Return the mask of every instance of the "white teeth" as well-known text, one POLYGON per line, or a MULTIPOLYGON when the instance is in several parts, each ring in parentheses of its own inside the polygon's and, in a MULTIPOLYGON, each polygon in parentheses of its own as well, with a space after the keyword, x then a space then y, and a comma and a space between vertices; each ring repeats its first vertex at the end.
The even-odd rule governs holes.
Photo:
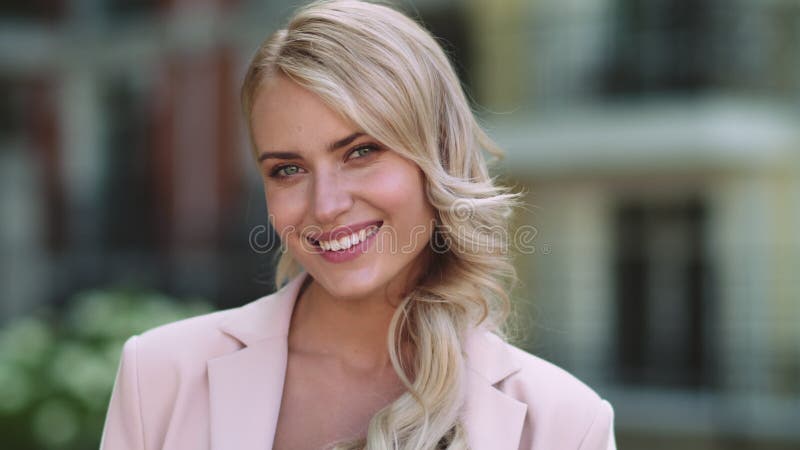
POLYGON ((318 244, 324 251, 338 251, 345 250, 363 241, 368 237, 376 233, 379 227, 375 226, 372 226, 365 229, 361 229, 360 231, 344 237, 338 240, 324 241, 319 241, 318 244))

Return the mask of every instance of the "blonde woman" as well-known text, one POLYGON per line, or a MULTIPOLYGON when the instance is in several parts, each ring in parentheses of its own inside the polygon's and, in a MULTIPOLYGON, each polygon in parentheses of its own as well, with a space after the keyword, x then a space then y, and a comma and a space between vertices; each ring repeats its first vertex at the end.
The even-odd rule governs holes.
POLYGON ((613 414, 609 404, 568 373, 505 342, 500 336, 508 310, 508 293, 515 276, 503 235, 518 196, 492 183, 482 151, 500 153, 477 124, 451 65, 437 42, 413 20, 386 6, 348 0, 318 2, 305 7, 261 45, 249 66, 241 96, 273 226, 280 233, 283 253, 278 266, 278 292, 241 307, 162 326, 126 342, 101 444, 105 450, 206 449, 224 450, 307 449, 614 449, 613 414))

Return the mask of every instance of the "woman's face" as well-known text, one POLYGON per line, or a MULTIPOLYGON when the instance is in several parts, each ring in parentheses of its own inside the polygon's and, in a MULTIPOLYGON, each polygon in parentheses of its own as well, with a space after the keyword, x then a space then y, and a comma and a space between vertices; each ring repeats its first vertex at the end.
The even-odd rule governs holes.
POLYGON ((331 296, 343 298, 363 298, 384 293, 383 288, 400 289, 422 270, 422 262, 431 252, 427 248, 433 228, 434 210, 425 197, 423 173, 416 164, 384 146, 329 108, 319 97, 280 74, 264 83, 254 100, 251 124, 271 222, 292 256, 331 296))

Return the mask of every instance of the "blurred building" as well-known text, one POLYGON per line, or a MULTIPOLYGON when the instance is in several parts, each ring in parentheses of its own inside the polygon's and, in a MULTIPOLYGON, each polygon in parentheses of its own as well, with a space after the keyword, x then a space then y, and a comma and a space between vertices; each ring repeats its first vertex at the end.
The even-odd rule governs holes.
MULTIPOLYGON (((520 215, 518 224, 535 226, 535 235, 514 236, 523 286, 516 294, 527 349, 566 367, 597 388, 615 404, 620 448, 792 448, 800 443, 800 351, 800 237, 800 7, 796 0, 410 0, 396 2, 421 19, 443 41, 491 133, 509 153, 499 170, 507 180, 528 191, 529 208, 520 215)), ((0 13, 0 323, 31 310, 38 304, 58 303, 80 289, 113 282, 152 286, 179 296, 201 295, 215 300, 220 307, 240 304, 271 290, 271 256, 251 249, 253 231, 266 224, 265 205, 238 108, 238 85, 256 45, 301 2, 241 0, 5 0, 0 13)))
POLYGON ((615 405, 621 448, 795 448, 800 439, 800 284, 797 277, 800 260, 800 140, 800 3, 793 1, 737 1, 596 0, 578 1, 498 2, 474 7, 484 33, 501 42, 506 52, 477 48, 478 85, 482 104, 503 115, 492 115, 489 128, 509 153, 502 170, 529 192, 527 209, 519 223, 536 225, 534 243, 519 250, 523 286, 517 293, 529 349, 573 370, 602 388, 615 405), (498 67, 509 73, 494 79, 498 67))
POLYGON ((266 224, 263 196, 252 180, 257 174, 251 164, 239 112, 238 89, 243 68, 258 43, 281 18, 269 9, 236 1, 120 0, 76 0, 72 1, 4 1, 0 29, 0 98, 4 98, 0 142, 3 175, 0 180, 3 201, 2 260, 3 312, 7 315, 25 311, 42 302, 59 302, 76 290, 101 284, 118 283, 157 287, 174 293, 215 298, 221 306, 240 303, 271 290, 270 278, 247 240, 251 227, 266 224))

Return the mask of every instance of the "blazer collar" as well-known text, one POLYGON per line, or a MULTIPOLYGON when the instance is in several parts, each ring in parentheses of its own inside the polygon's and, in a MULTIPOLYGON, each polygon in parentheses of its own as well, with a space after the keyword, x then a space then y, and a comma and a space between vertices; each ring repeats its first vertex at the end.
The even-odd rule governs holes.
POLYGON ((465 402, 462 417, 462 422, 466 430, 469 448, 475 450, 507 450, 518 449, 528 405, 506 394, 498 388, 498 384, 521 369, 519 362, 511 353, 510 346, 496 335, 479 327, 465 338, 464 349, 466 363, 465 402))
MULTIPOLYGON (((273 294, 262 298, 235 310, 220 326, 220 330, 241 342, 243 346, 240 350, 208 361, 211 433, 211 450, 235 448, 242 450, 262 450, 272 448, 282 396, 288 357, 288 331, 295 302, 304 283, 311 278, 303 272, 273 294)), ((467 432, 470 448, 474 450, 501 450, 518 448, 527 406, 500 391, 496 385, 520 369, 507 344, 494 334, 479 327, 467 336, 464 343, 464 352, 466 359, 465 384, 465 399, 462 421, 467 432)))
POLYGON ((266 450, 272 448, 281 404, 288 356, 288 331, 295 302, 305 277, 300 275, 276 292, 232 311, 231 315, 220 324, 220 330, 240 341, 245 346, 235 352, 209 360, 207 364, 209 386, 211 450, 266 450))
POLYGON ((219 327, 222 331, 242 342, 245 346, 249 346, 263 339, 287 337, 292 314, 297 297, 303 284, 311 278, 304 271, 274 293, 236 309, 219 327))

